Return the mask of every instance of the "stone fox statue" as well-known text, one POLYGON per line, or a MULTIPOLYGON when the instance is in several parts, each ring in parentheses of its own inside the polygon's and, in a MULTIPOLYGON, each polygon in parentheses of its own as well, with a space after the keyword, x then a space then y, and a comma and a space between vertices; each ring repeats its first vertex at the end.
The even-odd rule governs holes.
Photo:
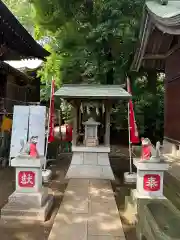
POLYGON ((26 154, 32 156, 30 157, 38 158, 39 156, 39 154, 37 148, 38 137, 36 136, 32 136, 30 140, 30 141, 25 144, 24 145, 24 141, 22 139, 21 142, 21 148, 20 153, 22 154, 26 154))
POLYGON ((153 145, 152 145, 150 140, 147 138, 141 138, 142 143, 142 147, 141 160, 149 160, 154 161, 156 159, 160 159, 161 155, 160 149, 161 147, 161 145, 159 141, 156 144, 156 148, 154 149, 153 145))

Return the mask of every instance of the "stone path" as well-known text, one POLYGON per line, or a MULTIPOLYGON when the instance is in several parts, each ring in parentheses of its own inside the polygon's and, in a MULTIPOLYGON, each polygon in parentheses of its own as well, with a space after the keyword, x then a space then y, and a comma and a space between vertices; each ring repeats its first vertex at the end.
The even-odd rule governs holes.
POLYGON ((49 238, 49 240, 57 240, 61 239, 68 240, 125 240, 125 238, 118 210, 116 204, 115 200, 114 195, 110 181, 102 180, 75 179, 71 179, 68 184, 64 197, 59 210, 56 216, 49 238))

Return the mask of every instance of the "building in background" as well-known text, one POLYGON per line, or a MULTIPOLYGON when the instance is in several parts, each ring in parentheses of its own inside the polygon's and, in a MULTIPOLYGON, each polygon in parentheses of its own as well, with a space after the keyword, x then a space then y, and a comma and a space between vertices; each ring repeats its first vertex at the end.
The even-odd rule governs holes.
POLYGON ((28 104, 28 102, 40 102, 40 80, 35 77, 25 74, 9 65, 4 61, 16 61, 24 59, 39 59, 44 60, 50 54, 43 47, 39 45, 20 23, 2 1, 0 1, 0 67, 0 121, 1 132, 0 143, 0 160, 7 162, 10 143, 10 130, 8 131, 6 126, 10 126, 9 119, 12 119, 13 109, 13 105, 23 105, 28 104))
POLYGON ((180 151, 179 149, 180 145, 180 129, 179 125, 180 121, 180 50, 180 1, 176 0, 172 1, 152 1, 146 1, 140 32, 138 46, 131 69, 138 72, 141 67, 147 70, 157 69, 157 71, 165 73, 165 100, 164 123, 164 147, 165 153, 174 155, 175 156, 179 155, 180 151))

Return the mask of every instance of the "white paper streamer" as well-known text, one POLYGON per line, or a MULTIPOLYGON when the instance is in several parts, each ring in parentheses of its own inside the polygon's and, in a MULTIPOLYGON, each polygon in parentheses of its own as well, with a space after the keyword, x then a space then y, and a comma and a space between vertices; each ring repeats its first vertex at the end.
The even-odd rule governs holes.
POLYGON ((87 114, 90 115, 90 109, 88 105, 87 108, 87 114))
POLYGON ((99 115, 100 113, 99 114, 99 109, 100 108, 96 107, 96 114, 99 115))
POLYGON ((81 102, 80 109, 81 113, 83 113, 83 104, 81 102))
POLYGON ((103 115, 105 112, 105 107, 103 103, 102 105, 103 115))

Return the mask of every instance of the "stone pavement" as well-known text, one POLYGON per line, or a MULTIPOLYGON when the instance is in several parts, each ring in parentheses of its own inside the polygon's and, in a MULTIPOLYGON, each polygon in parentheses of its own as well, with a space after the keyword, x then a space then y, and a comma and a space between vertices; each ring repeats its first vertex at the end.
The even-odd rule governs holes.
POLYGON ((59 210, 55 218, 54 224, 52 228, 51 232, 49 236, 49 240, 57 240, 61 239, 66 240, 125 240, 125 238, 118 210, 116 204, 115 200, 114 195, 110 181, 106 180, 100 180, 92 179, 94 180, 82 179, 71 179, 68 184, 64 197, 59 210))

